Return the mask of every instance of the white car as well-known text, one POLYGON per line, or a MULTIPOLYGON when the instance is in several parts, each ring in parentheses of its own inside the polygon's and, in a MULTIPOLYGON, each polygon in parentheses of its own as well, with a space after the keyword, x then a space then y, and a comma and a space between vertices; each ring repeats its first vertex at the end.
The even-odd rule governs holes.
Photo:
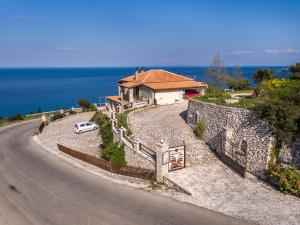
POLYGON ((76 134, 80 134, 84 132, 98 129, 98 127, 95 123, 91 122, 78 122, 80 123, 76 123, 75 126, 74 131, 76 134))

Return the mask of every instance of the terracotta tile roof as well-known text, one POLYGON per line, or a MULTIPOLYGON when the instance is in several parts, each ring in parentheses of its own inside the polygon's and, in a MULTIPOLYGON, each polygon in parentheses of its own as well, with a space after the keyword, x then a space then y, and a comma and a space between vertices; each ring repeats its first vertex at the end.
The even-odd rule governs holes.
POLYGON ((140 85, 144 85, 153 89, 156 90, 178 89, 183 88, 189 88, 206 87, 206 84, 201 82, 197 82, 190 78, 180 75, 163 70, 151 70, 143 72, 138 74, 138 79, 136 80, 134 79, 134 75, 124 78, 119 81, 119 85, 125 87, 129 88, 134 87, 140 85))
POLYGON ((121 79, 120 81, 130 82, 135 82, 144 84, 145 83, 167 82, 175 82, 192 80, 193 79, 183 76, 173 73, 163 70, 150 70, 148 71, 143 72, 139 74, 138 75, 138 79, 136 80, 134 79, 134 75, 121 79))
POLYGON ((121 96, 107 96, 106 98, 113 101, 121 104, 121 96))
POLYGON ((129 88, 134 87, 140 85, 140 83, 134 82, 125 82, 118 85, 129 88))
POLYGON ((146 86, 152 88, 150 89, 158 90, 162 90, 179 89, 197 88, 202 87, 207 87, 207 85, 206 84, 202 82, 198 82, 191 80, 191 81, 173 82, 152 83, 148 83, 144 84, 146 86))

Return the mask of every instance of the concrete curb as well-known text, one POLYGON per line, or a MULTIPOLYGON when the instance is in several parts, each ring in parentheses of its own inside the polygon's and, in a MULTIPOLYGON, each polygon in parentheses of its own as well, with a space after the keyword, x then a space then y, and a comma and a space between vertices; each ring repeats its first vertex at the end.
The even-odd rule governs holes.
POLYGON ((71 157, 57 151, 42 144, 37 135, 33 135, 32 140, 44 150, 48 153, 53 155, 77 167, 84 170, 97 176, 108 180, 119 184, 124 184, 130 187, 137 188, 144 188, 149 186, 151 184, 147 181, 141 180, 141 179, 124 176, 110 173, 87 163, 83 162, 79 160, 76 160, 71 157), (128 179, 130 181, 125 181, 124 179, 128 179))

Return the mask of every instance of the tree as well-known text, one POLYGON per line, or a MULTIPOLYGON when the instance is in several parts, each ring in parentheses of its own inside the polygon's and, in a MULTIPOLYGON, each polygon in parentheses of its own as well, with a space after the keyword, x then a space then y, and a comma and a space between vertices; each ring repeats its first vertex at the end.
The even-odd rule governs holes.
POLYGON ((41 107, 38 107, 37 112, 38 113, 42 113, 41 107))
POLYGON ((227 77, 227 70, 225 66, 223 66, 222 60, 220 55, 218 54, 216 54, 213 58, 211 66, 208 69, 205 74, 205 76, 208 82, 217 87, 223 86, 221 85, 225 83, 226 83, 227 77))
POLYGON ((292 78, 295 79, 300 79, 300 63, 295 63, 295 64, 290 66, 289 69, 289 73, 290 71, 293 75, 292 78))
POLYGON ((270 80, 276 78, 276 77, 273 70, 269 69, 258 69, 258 71, 257 69, 253 75, 253 79, 257 84, 265 80, 270 80))
POLYGON ((244 89, 247 89, 249 86, 249 80, 246 78, 242 77, 243 72, 241 68, 237 66, 237 67, 234 68, 232 74, 228 78, 226 83, 229 87, 229 88, 234 90, 236 91, 244 89))
POLYGON ((89 106, 91 105, 89 100, 87 99, 79 99, 78 102, 79 106, 85 110, 91 107, 89 106))

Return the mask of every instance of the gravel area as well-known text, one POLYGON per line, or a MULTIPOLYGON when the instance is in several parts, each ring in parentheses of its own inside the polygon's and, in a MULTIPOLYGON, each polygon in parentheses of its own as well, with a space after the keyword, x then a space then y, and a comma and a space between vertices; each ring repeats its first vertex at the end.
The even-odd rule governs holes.
POLYGON ((159 140, 163 140, 171 146, 175 146, 180 145, 185 142, 187 148, 186 153, 186 166, 196 165, 200 163, 207 163, 216 160, 213 154, 205 143, 196 138, 192 129, 185 121, 185 114, 188 104, 187 100, 186 102, 170 105, 160 106, 153 108, 139 111, 130 115, 129 119, 129 123, 135 137, 139 138, 143 142, 144 142, 155 151, 155 145, 159 140))
POLYGON ((80 122, 88 121, 93 116, 94 112, 88 112, 86 113, 82 113, 68 117, 68 118, 52 123, 48 126, 44 128, 43 132, 39 136, 41 143, 47 146, 47 147, 57 149, 57 145, 58 143, 71 148, 78 151, 89 154, 94 156, 99 157, 99 152, 98 147, 101 141, 101 139, 98 134, 98 130, 90 131, 80 134, 74 133, 74 127, 75 123, 80 122))
POLYGON ((164 192, 160 193, 166 195, 181 201, 185 201, 203 207, 229 215, 260 223, 273 225, 278 224, 300 224, 300 199, 292 196, 284 195, 266 184, 258 180, 254 177, 246 178, 242 178, 218 160, 205 143, 196 139, 192 130, 182 117, 187 107, 187 102, 184 103, 158 107, 137 112, 130 115, 129 122, 134 135, 154 148, 156 141, 162 139, 168 142, 171 146, 176 145, 184 140, 187 142, 188 147, 187 158, 190 162, 188 167, 184 169, 170 172, 167 177, 192 193, 192 196, 182 195, 175 195, 171 193, 164 192))

